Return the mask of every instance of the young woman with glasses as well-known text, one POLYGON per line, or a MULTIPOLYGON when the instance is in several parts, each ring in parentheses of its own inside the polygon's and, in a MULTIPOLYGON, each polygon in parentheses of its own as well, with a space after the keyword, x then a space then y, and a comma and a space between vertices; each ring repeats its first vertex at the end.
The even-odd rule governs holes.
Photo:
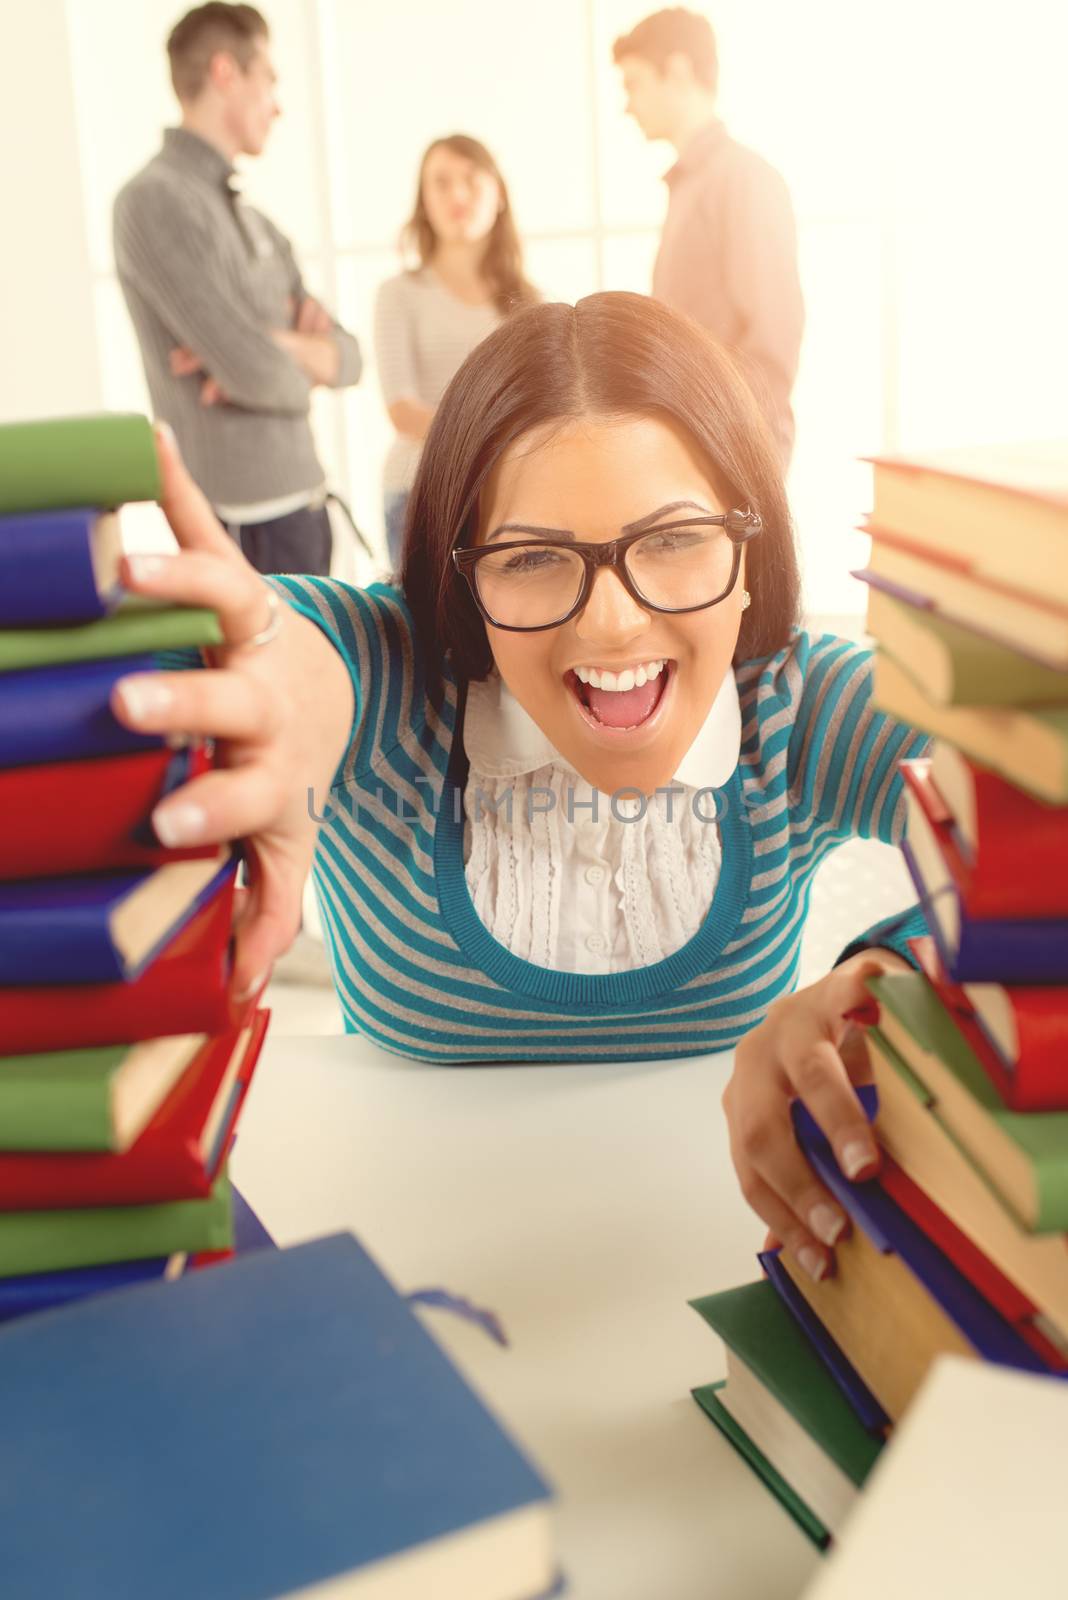
POLYGON ((765 425, 726 355, 690 321, 640 296, 601 293, 576 305, 538 305, 511 318, 467 359, 437 409, 416 480, 401 584, 358 590, 325 578, 284 578, 267 587, 224 536, 166 440, 161 440, 167 509, 182 553, 128 562, 129 585, 141 593, 217 608, 229 643, 211 671, 130 679, 117 691, 116 713, 136 728, 210 735, 221 742, 225 766, 160 804, 154 822, 165 843, 247 837, 255 867, 250 909, 238 932, 237 982, 253 988, 296 928, 302 883, 312 859, 346 1025, 403 1056, 434 1062, 665 1059, 738 1046, 726 1103, 735 1163, 750 1203, 811 1273, 825 1273, 844 1215, 802 1159, 791 1132, 789 1100, 800 1092, 853 1175, 874 1169, 878 1154, 850 1082, 865 1070, 863 1039, 845 1015, 866 1000, 865 975, 901 961, 918 916, 861 936, 828 978, 793 994, 812 874, 831 849, 853 834, 899 841, 905 804, 895 763, 924 743, 870 706, 870 655, 847 642, 798 629, 799 579, 781 474, 765 425))

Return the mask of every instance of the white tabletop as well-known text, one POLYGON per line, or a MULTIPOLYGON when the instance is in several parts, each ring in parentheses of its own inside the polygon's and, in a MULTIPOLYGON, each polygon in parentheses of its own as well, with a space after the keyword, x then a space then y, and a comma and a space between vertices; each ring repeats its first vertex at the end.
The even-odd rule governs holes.
POLYGON ((528 1449, 558 1491, 558 1543, 572 1600, 784 1600, 798 1595, 820 1558, 691 1400, 690 1388, 723 1375, 722 1348, 685 1301, 755 1277, 762 1230, 740 1199, 730 1167, 720 1097, 731 1064, 727 1055, 651 1065, 439 1068, 404 1062, 355 1037, 270 1040, 244 1116, 233 1164, 234 1179, 281 1244, 344 1228, 352 1229, 401 1290, 443 1286, 497 1312, 511 1341, 503 1350, 479 1329, 439 1310, 419 1313, 465 1374, 528 1449))

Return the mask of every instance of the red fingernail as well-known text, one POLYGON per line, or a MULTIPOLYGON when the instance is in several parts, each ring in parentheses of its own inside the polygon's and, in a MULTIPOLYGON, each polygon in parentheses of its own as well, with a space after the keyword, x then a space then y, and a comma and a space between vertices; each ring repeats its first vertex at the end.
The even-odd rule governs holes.
POLYGON ((842 1013, 843 1020, 851 1021, 861 1026, 877 1026, 880 1020, 880 1005, 873 999, 861 1003, 842 1013))

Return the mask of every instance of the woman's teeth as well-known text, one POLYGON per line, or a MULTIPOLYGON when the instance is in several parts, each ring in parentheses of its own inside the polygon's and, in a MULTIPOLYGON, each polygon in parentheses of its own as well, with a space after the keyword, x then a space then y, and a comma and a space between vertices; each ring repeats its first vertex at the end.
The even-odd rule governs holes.
POLYGON ((626 692, 642 686, 659 675, 665 665, 665 661, 661 659, 640 664, 636 669, 627 669, 620 673, 584 666, 574 668, 575 676, 583 683, 597 689, 613 692, 626 692))

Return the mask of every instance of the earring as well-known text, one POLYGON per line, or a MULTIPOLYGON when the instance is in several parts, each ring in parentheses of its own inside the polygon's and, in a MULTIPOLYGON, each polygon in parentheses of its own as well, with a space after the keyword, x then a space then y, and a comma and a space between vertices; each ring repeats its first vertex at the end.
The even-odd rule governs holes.
POLYGON ((751 597, 748 591, 743 589, 742 594, 741 608, 743 611, 749 608, 751 601, 751 597))

